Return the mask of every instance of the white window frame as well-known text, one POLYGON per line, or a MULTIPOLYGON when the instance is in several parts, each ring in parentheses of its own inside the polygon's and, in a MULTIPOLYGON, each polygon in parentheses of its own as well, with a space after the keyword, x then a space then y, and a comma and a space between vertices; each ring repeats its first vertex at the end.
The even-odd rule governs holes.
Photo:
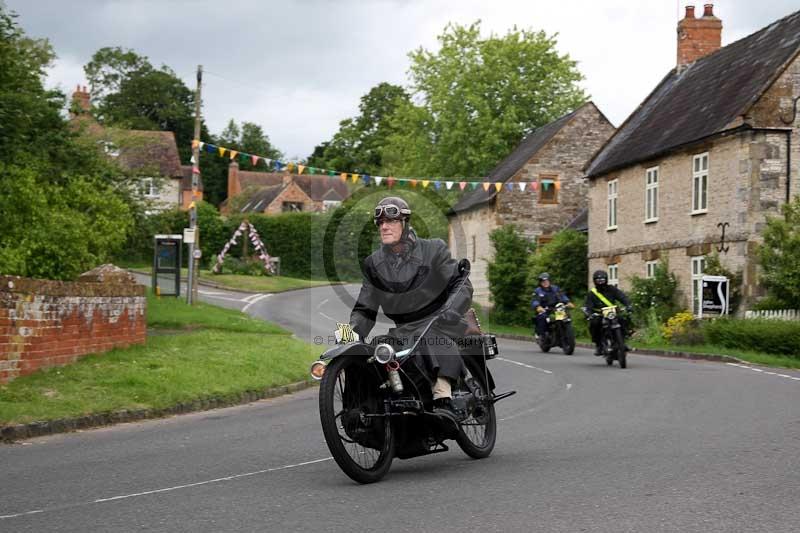
POLYGON ((705 152, 692 157, 692 198, 691 196, 692 207, 691 214, 698 214, 707 213, 708 209, 709 163, 709 153, 705 152))
POLYGON ((341 204, 343 202, 336 200, 323 200, 323 211, 325 212, 338 208, 341 204))
POLYGON ((607 231, 613 230, 617 229, 618 203, 619 179, 614 179, 607 182, 607 231))
POLYGON ((645 223, 652 223, 658 221, 659 198, 659 167, 657 166, 646 169, 645 184, 645 223))
POLYGON ((699 316, 700 310, 700 306, 702 302, 702 279, 706 263, 706 256, 695 256, 691 258, 692 301, 692 309, 694 316, 699 316))
POLYGON ((154 178, 141 178, 140 183, 142 195, 147 198, 159 198, 159 193, 158 184, 154 178))
POLYGON ((608 267, 608 285, 619 286, 619 264, 609 264, 608 267))
POLYGON ((645 279, 651 279, 655 277, 655 272, 659 262, 658 260, 654 260, 650 261, 645 261, 645 273, 646 271, 645 279))

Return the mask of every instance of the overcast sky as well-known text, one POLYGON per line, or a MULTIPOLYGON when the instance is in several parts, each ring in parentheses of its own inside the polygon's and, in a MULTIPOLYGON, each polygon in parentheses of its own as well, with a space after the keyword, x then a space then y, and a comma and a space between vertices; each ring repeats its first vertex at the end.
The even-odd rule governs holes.
MULTIPOLYGON (((558 49, 578 61, 587 93, 616 126, 620 124, 674 65, 676 53, 676 25, 687 4, 695 4, 700 15, 703 2, 659 0, 212 0, 0 0, 20 15, 19 21, 29 36, 50 38, 58 57, 47 82, 70 94, 78 83, 86 84, 82 68, 96 50, 105 46, 122 46, 147 56, 154 65, 167 64, 193 89, 196 65, 202 64, 206 73, 203 90, 204 116, 212 133, 220 133, 229 119, 259 123, 288 158, 306 158, 317 144, 329 139, 338 129, 338 121, 356 114, 360 97, 381 81, 407 86, 408 52, 421 46, 435 51, 436 39, 448 22, 467 24, 481 19, 483 33, 505 34, 513 25, 558 34, 558 49)), ((723 46, 745 36, 799 8, 796 0, 717 0, 714 9, 723 22, 723 46)))

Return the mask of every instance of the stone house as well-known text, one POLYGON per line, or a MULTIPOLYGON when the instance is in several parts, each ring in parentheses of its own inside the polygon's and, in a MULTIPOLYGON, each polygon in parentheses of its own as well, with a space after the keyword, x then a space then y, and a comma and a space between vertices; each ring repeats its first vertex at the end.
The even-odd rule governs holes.
POLYGON ((682 304, 697 311, 706 256, 717 253, 725 268, 743 273, 743 304, 747 305, 764 293, 759 285, 756 252, 767 217, 780 215, 780 206, 800 192, 797 176, 800 163, 800 118, 796 112, 800 93, 800 11, 790 15, 741 40, 721 48, 722 21, 713 14, 713 5, 706 4, 703 16, 696 19, 693 6, 687 7, 685 17, 678 23, 677 66, 669 72, 585 169, 589 182, 589 270, 608 269, 610 280, 628 290, 631 276, 650 277, 659 260, 666 260, 679 279, 682 304))
POLYGON ((228 198, 222 202, 220 209, 221 213, 242 212, 274 214, 284 212, 299 211, 322 212, 339 206, 350 194, 349 186, 338 177, 310 175, 296 175, 285 172, 265 172, 243 171, 239 169, 238 163, 234 161, 229 165, 228 178, 228 198))
POLYGON ((471 279, 474 289, 474 300, 483 305, 489 305, 489 289, 486 273, 487 264, 495 255, 489 235, 494 229, 512 223, 522 234, 539 244, 547 243, 554 234, 576 219, 587 206, 587 187, 583 178, 583 167, 614 132, 614 126, 592 102, 588 102, 572 112, 534 131, 525 137, 516 148, 491 171, 484 181, 492 184, 485 188, 481 185, 463 197, 455 204, 449 214, 449 247, 455 257, 467 257, 472 263, 471 279), (494 183, 501 183, 499 190, 494 183))
MULTIPOLYGON (((72 109, 71 120, 73 127, 93 139, 109 158, 113 159, 120 167, 134 175, 138 194, 150 204, 150 211, 157 211, 178 206, 187 209, 191 201, 192 192, 191 181, 191 166, 182 166, 173 132, 142 130, 129 130, 102 127, 90 114, 91 107, 89 91, 79 86, 72 96, 72 109)), ((197 199, 202 200, 202 185, 197 199)))

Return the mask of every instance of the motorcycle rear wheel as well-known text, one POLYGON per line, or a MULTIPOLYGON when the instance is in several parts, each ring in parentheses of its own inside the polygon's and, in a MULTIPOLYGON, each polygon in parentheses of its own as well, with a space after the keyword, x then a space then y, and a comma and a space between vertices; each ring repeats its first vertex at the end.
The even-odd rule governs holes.
MULTIPOLYGON (((481 371, 479 365, 473 359, 465 359, 465 363, 473 381, 482 398, 468 418, 461 423, 456 442, 465 454, 475 459, 487 458, 492 452, 496 442, 497 424, 495 409, 490 397, 485 376, 481 371)), ((454 387, 469 390, 462 377, 454 387)))
POLYGON ((345 474, 358 483, 366 484, 380 481, 388 472, 394 456, 394 442, 390 418, 364 418, 365 414, 380 414, 383 408, 378 389, 381 383, 379 375, 363 357, 346 355, 335 358, 327 367, 320 384, 319 401, 320 418, 326 443, 334 459, 345 474), (369 438, 377 438, 376 447, 366 446, 352 435, 369 433, 369 424, 382 424, 377 427, 379 435, 371 434, 369 438))

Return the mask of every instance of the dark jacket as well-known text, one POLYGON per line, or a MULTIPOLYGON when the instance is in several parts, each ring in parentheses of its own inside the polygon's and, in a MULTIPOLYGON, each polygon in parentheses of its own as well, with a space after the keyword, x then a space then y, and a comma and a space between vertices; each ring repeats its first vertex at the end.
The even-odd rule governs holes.
MULTIPOLYGON (((597 289, 605 298, 615 304, 621 303, 623 307, 630 307, 630 301, 623 291, 612 285, 607 284, 597 289)), ((587 295, 587 296, 584 306, 584 310, 598 312, 607 305, 604 303, 590 290, 587 295)))
POLYGON ((559 302, 567 304, 570 300, 561 290, 557 285, 551 285, 546 289, 540 286, 536 287, 533 293, 533 298, 531 302, 531 308, 535 309, 538 305, 546 308, 555 306, 559 302))
MULTIPOLYGON (((379 307, 398 326, 415 324, 430 317, 441 308, 449 296, 457 287, 460 280, 457 261, 452 258, 446 244, 440 239, 417 239, 412 230, 408 250, 403 254, 395 254, 388 247, 383 246, 365 259, 363 271, 364 275, 362 288, 352 311, 350 321, 357 333, 364 339, 373 328, 379 307)), ((471 305, 472 287, 468 279, 454 302, 454 308, 463 315, 471 305)), ((466 326, 465 321, 450 326, 447 333, 460 337, 466 326)))

